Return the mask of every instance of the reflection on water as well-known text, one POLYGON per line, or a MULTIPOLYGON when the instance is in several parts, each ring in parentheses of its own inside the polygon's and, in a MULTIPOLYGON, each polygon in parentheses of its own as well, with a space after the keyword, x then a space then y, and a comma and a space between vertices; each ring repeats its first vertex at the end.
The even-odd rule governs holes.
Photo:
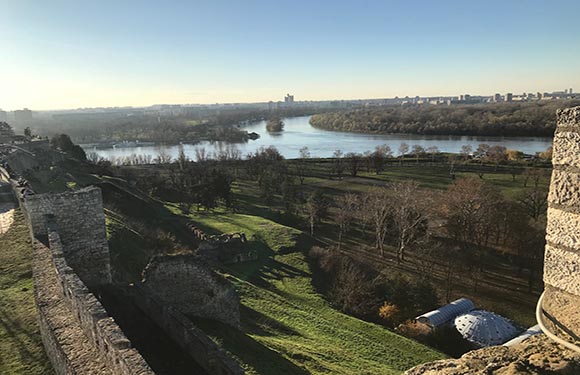
MULTIPOLYGON (((308 123, 310 116, 304 116, 284 119, 285 125, 283 132, 270 133, 266 131, 266 120, 243 127, 249 132, 255 132, 261 135, 259 139, 245 143, 235 145, 244 156, 255 151, 261 147, 274 146, 287 158, 295 158, 299 156, 299 150, 303 147, 308 147, 312 157, 331 157, 335 150, 339 149, 345 153, 351 152, 362 153, 373 149, 377 146, 386 144, 396 153, 401 143, 405 142, 411 146, 417 144, 426 147, 437 146, 441 152, 449 152, 458 153, 463 145, 471 145, 474 151, 480 143, 486 143, 492 145, 502 145, 509 149, 515 149, 530 154, 543 151, 552 144, 552 139, 545 137, 485 137, 418 135, 398 134, 378 135, 328 131, 314 128, 308 123)), ((84 147, 87 152, 96 152, 107 159, 129 156, 133 154, 157 156, 162 149, 174 158, 178 156, 178 146, 145 146, 139 147, 96 149, 89 147, 84 147)), ((195 145, 182 145, 187 156, 195 160, 195 149, 203 147, 208 152, 218 152, 227 148, 230 143, 220 142, 202 142, 195 145)))

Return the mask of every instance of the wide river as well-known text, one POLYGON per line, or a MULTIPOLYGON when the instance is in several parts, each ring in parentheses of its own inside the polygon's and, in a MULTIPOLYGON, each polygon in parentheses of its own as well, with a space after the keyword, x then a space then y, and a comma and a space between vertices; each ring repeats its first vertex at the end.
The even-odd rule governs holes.
MULTIPOLYGON (((417 135, 407 134, 387 134, 383 135, 354 133, 321 130, 313 127, 309 124, 310 115, 283 119, 285 124, 284 131, 277 133, 267 133, 266 128, 266 122, 262 121, 243 127, 249 132, 257 132, 261 137, 256 140, 233 145, 239 149, 244 156, 262 147, 275 146, 285 158, 295 158, 299 156, 299 150, 304 147, 308 147, 312 157, 331 157, 336 150, 340 150, 344 153, 353 152, 362 153, 368 150, 373 150, 377 146, 387 144, 396 156, 400 143, 406 143, 410 146, 417 144, 425 147, 436 146, 442 152, 449 152, 458 153, 463 145, 471 145, 474 151, 479 144, 500 145, 530 154, 546 150, 552 143, 552 138, 546 137, 488 137, 454 136, 417 135)), ((175 158, 178 154, 178 145, 168 146, 157 145, 134 147, 95 148, 89 145, 83 145, 86 152, 95 152, 108 159, 129 156, 133 154, 157 156, 163 149, 175 158)), ((191 159, 195 159, 195 148, 205 148, 207 152, 215 152, 228 146, 224 142, 202 142, 194 145, 184 144, 184 151, 191 159)))

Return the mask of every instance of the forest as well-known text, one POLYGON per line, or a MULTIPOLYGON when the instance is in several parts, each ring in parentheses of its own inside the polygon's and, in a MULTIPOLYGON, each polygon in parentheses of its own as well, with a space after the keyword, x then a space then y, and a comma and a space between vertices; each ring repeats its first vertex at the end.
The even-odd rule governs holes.
POLYGON ((580 100, 552 100, 543 102, 531 103, 506 103, 471 105, 433 106, 417 105, 372 107, 313 115, 310 121, 312 126, 327 130, 368 133, 394 133, 440 135, 506 136, 525 136, 552 137, 556 126, 556 109, 572 107, 580 104, 580 100))

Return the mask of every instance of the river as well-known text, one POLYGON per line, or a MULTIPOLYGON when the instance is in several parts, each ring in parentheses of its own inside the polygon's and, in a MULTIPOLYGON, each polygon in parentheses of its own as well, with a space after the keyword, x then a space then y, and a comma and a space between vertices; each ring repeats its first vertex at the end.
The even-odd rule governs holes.
MULTIPOLYGON (((458 153, 463 145, 471 145, 474 151, 479 144, 500 145, 529 154, 533 154, 546 150, 552 143, 552 138, 546 137, 501 137, 447 136, 400 134, 387 134, 381 135, 330 131, 313 128, 309 123, 310 116, 303 116, 283 119, 285 126, 283 131, 279 133, 267 133, 265 120, 244 127, 245 131, 258 133, 261 137, 256 140, 240 144, 234 144, 244 156, 262 147, 275 146, 285 158, 295 158, 299 156, 299 150, 304 147, 308 147, 312 157, 331 157, 336 150, 340 150, 344 153, 352 152, 361 153, 373 149, 377 146, 387 144, 396 156, 400 143, 406 143, 410 146, 417 144, 426 147, 436 146, 442 152, 458 153)), ((150 145, 138 147, 95 148, 89 145, 82 145, 86 152, 95 152, 108 159, 125 157, 133 154, 157 156, 162 149, 168 152, 173 158, 177 157, 179 146, 150 145)), ((195 160, 195 148, 205 148, 207 152, 215 152, 226 147, 227 143, 219 142, 202 142, 194 145, 184 144, 184 150, 187 156, 195 160)))

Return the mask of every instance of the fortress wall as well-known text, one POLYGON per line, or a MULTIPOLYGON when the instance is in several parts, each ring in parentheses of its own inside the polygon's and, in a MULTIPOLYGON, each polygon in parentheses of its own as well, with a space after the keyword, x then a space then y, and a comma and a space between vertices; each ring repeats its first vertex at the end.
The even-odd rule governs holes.
POLYGON ((63 252, 67 262, 81 278, 88 287, 103 285, 111 283, 111 270, 101 192, 99 188, 89 187, 77 191, 54 194, 27 195, 23 200, 27 218, 30 224, 34 237, 43 237, 47 235, 47 217, 51 217, 57 226, 63 245, 63 252))
POLYGON ((33 244, 33 279, 35 300, 41 337, 46 352, 57 374, 108 375, 153 375, 154 373, 140 354, 131 344, 114 320, 108 314, 96 297, 92 294, 76 272, 80 270, 86 279, 96 285, 101 285, 110 281, 108 250, 100 190, 96 187, 61 194, 23 195, 15 182, 11 181, 20 206, 30 228, 33 244), (69 264, 69 258, 78 263, 74 270, 69 264), (100 267, 95 273, 90 270, 90 266, 100 267), (38 238, 46 239, 47 244, 40 242, 38 238))
POLYGON ((545 294, 543 304, 543 308, 553 322, 553 331, 565 332, 576 338, 580 337, 580 156, 580 107, 577 107, 558 111, 558 123, 553 146, 553 172, 549 195, 548 220, 546 238, 547 242, 545 255, 544 270, 545 294))
POLYGON ((43 343, 57 373, 68 374, 74 373, 85 374, 153 374, 153 372, 115 322, 107 313, 103 306, 68 265, 64 256, 62 243, 59 234, 50 222, 47 229, 49 246, 36 242, 38 256, 35 256, 36 271, 40 271, 33 274, 43 343), (88 368, 80 361, 80 356, 88 358, 94 363, 88 368), (58 316, 54 315, 58 310, 58 316))
POLYGON ((133 301, 154 321, 187 353, 201 366, 210 374, 223 375, 244 375, 244 371, 235 360, 231 357, 190 320, 180 312, 173 308, 169 305, 156 299, 147 289, 137 283, 132 288, 133 301))
POLYGON ((159 300, 171 306, 176 306, 183 314, 217 320, 234 327, 238 329, 240 323, 239 298, 232 284, 224 278, 213 271, 198 259, 190 255, 166 255, 154 257, 144 271, 143 285, 159 300))

